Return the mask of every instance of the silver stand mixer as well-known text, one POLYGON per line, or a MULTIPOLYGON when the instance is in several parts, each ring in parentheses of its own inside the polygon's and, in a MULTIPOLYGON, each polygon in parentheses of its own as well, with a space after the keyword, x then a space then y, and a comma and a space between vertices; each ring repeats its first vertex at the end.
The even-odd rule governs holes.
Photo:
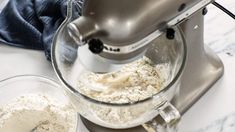
MULTIPOLYGON (((176 99, 176 106, 182 115, 202 96, 205 92, 211 88, 211 87, 223 74, 224 67, 221 61, 215 53, 209 48, 204 45, 204 40, 203 35, 204 31, 204 27, 203 9, 202 9, 192 16, 187 20, 180 24, 180 26, 184 32, 187 44, 188 52, 188 57, 186 65, 184 72, 182 76, 182 80, 179 94, 176 99)), ((87 128, 92 132, 145 132, 142 126, 134 128, 123 130, 113 130, 102 127, 95 124, 83 118, 81 118, 87 128)))
MULTIPOLYGON (((108 63, 101 66, 106 66, 110 63, 115 64, 123 64, 128 63, 136 59, 136 57, 142 54, 148 46, 149 43, 164 33, 166 34, 166 39, 174 39, 175 32, 173 27, 176 27, 182 31, 183 38, 187 46, 187 58, 180 82, 180 87, 178 92, 171 101, 182 116, 223 74, 224 68, 222 62, 218 57, 211 49, 204 45, 204 15, 207 13, 206 6, 214 1, 211 0, 180 0, 176 1, 168 0, 113 0, 85 0, 84 2, 82 15, 80 18, 68 21, 69 16, 58 31, 54 42, 52 54, 54 68, 61 82, 72 91, 76 93, 77 91, 67 78, 62 71, 66 69, 61 66, 61 57, 57 57, 62 54, 67 54, 62 50, 58 49, 58 45, 63 45, 61 38, 62 36, 70 42, 70 46, 76 49, 80 46, 88 45, 87 49, 96 55, 98 55, 105 59, 108 63), (68 33, 64 34, 63 28, 66 28, 68 33)), ((109 128, 102 126, 90 121, 85 118, 81 117, 84 124, 91 132, 142 132, 146 131, 143 126, 138 126, 130 128, 120 129, 109 128)), ((88 66, 88 69, 95 72, 109 72, 109 69, 102 69, 88 66)), ((86 59, 94 60, 94 58, 86 56, 86 59)), ((71 57, 72 50, 69 50, 71 57)), ((84 65, 90 65, 90 61, 88 63, 84 65)), ((66 65, 70 65, 67 61, 66 65)))

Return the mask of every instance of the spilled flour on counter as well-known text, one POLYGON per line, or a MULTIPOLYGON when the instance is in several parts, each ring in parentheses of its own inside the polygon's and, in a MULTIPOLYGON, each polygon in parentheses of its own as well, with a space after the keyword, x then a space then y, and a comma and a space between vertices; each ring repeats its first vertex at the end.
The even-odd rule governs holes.
POLYGON ((0 132, 76 132, 77 115, 72 106, 63 104, 45 95, 37 95, 31 94, 29 95, 25 95, 14 99, 9 103, 4 106, 0 107, 0 132))
POLYGON ((128 103, 146 99, 159 92, 166 84, 168 78, 169 70, 169 65, 165 64, 160 64, 156 65, 149 59, 147 57, 143 57, 143 58, 126 65, 122 67, 122 69, 117 72, 110 73, 106 74, 97 74, 89 72, 82 75, 79 80, 78 85, 80 92, 87 96, 100 101, 112 103, 128 103), (99 90, 93 90, 97 88, 99 90))

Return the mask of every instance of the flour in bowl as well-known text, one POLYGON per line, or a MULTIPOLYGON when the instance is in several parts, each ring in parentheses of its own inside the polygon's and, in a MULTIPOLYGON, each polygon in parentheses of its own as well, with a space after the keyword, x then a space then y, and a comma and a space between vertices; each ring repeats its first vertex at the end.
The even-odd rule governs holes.
POLYGON ((76 113, 71 105, 63 104, 45 95, 37 95, 29 94, 31 95, 26 95, 16 98, 9 103, 3 106, 0 106, 0 132, 76 132, 76 128, 77 120, 76 113))
POLYGON ((81 93, 93 99, 105 102, 112 103, 128 103, 146 99, 159 92, 163 88, 165 87, 168 79, 169 72, 169 65, 165 64, 159 64, 155 65, 148 57, 144 57, 140 59, 124 66, 118 72, 114 72, 106 74, 97 74, 89 72, 83 74, 80 78, 78 82, 78 87, 81 93), (101 90, 93 90, 95 89, 103 89, 101 90))

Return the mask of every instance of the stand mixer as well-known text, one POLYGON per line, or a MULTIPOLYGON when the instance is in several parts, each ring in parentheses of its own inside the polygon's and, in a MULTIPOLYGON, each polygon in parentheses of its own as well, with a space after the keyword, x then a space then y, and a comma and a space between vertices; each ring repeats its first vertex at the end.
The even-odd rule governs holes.
MULTIPOLYGON (((72 74, 78 72, 70 69, 75 66, 75 61, 79 58, 83 66, 95 73, 106 73, 114 71, 124 64, 129 63, 139 58, 144 55, 152 43, 160 38, 170 42, 174 40, 182 44, 183 46, 176 47, 172 50, 167 51, 171 54, 177 52, 175 62, 180 62, 180 67, 175 66, 177 72, 175 76, 180 79, 173 81, 172 86, 178 87, 172 90, 174 94, 168 99, 166 107, 159 111, 160 117, 155 114, 156 118, 147 120, 145 125, 130 125, 130 127, 117 128, 100 124, 90 117, 79 108, 78 112, 82 115, 82 121, 91 132, 141 132, 154 130, 163 131, 175 130, 171 123, 178 122, 179 114, 182 115, 213 85, 223 74, 223 64, 216 54, 204 45, 204 25, 203 18, 207 11, 206 6, 214 1, 210 0, 179 0, 177 1, 167 0, 85 0, 82 7, 82 15, 78 18, 73 18, 73 8, 75 2, 75 7, 79 2, 75 0, 68 0, 68 14, 67 18, 56 33, 53 45, 52 58, 54 68, 60 80, 68 89, 75 103, 78 107, 82 107, 82 101, 89 98, 80 94, 71 80, 72 74), (173 114, 169 120, 165 120, 168 114, 173 114)), ((158 106, 161 107, 166 104, 159 103, 158 106)), ((99 102, 91 101, 92 103, 103 104, 99 102)))

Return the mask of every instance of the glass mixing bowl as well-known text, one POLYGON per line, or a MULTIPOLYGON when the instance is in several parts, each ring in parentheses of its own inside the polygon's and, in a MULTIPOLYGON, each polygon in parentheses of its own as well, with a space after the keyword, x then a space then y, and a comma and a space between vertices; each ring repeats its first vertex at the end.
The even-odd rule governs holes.
POLYGON ((78 80, 81 75, 86 69, 81 64, 79 60, 78 53, 79 46, 73 40, 69 35, 67 29, 67 25, 76 18, 76 11, 73 11, 78 8, 77 1, 75 0, 69 0, 68 3, 67 18, 60 27, 57 32, 53 41, 52 54, 53 67, 62 83, 65 85, 72 101, 80 115, 90 121, 96 124, 107 128, 116 129, 122 129, 131 128, 136 126, 143 125, 145 129, 157 129, 159 125, 167 124, 167 127, 172 128, 172 124, 176 124, 180 117, 179 111, 171 104, 174 97, 177 97, 179 90, 181 77, 185 64, 187 54, 186 49, 186 45, 183 34, 178 27, 174 27, 175 31, 175 39, 172 40, 166 39, 166 34, 163 33, 161 36, 152 41, 144 55, 149 58, 155 65, 162 64, 166 64, 170 67, 167 73, 167 81, 163 88, 157 93, 143 100, 126 103, 115 103, 103 102, 89 97, 80 92, 80 88, 78 86, 78 80), (160 123, 163 118, 164 124, 160 123))
MULTIPOLYGON (((66 93, 62 87, 55 81, 41 76, 29 75, 18 75, 20 76, 16 76, 5 79, 0 81, 0 106, 3 106, 9 103, 16 98, 18 98, 22 96, 33 95, 45 95, 60 102, 60 104, 71 105, 72 105, 66 93)), ((77 126, 77 121, 78 117, 76 113, 74 113, 75 117, 74 118, 75 122, 74 127, 68 132, 76 132, 77 126)))

